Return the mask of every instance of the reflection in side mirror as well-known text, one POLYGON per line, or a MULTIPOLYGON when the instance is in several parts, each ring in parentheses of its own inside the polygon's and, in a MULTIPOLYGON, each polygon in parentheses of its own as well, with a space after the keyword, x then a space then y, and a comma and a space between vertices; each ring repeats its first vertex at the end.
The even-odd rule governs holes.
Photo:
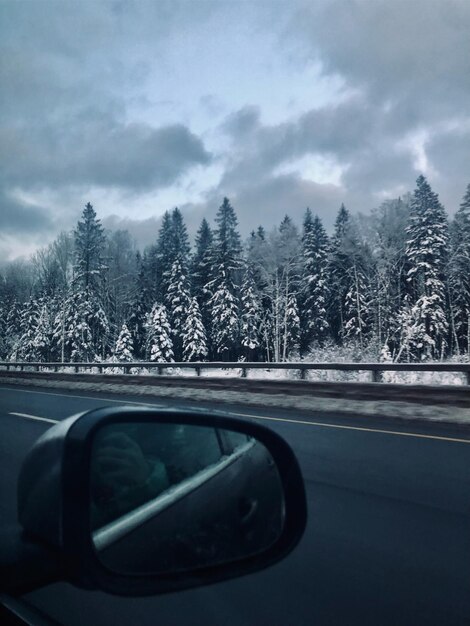
POLYGON ((187 571, 235 561, 264 552, 277 542, 283 531, 285 518, 285 502, 282 484, 275 461, 264 445, 252 437, 227 429, 176 423, 128 421, 103 426, 95 432, 92 444, 90 493, 91 531, 98 558, 105 567, 117 573, 146 575, 187 571))

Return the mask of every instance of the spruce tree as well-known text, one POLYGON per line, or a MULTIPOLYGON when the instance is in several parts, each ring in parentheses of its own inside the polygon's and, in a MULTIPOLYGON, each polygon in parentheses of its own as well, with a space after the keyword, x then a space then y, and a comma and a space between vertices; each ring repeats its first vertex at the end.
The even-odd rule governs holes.
POLYGON ((84 362, 91 362, 97 360, 98 356, 96 353, 91 329, 88 321, 93 317, 93 311, 91 301, 84 292, 76 289, 72 289, 68 296, 64 299, 55 318, 54 323, 53 337, 56 344, 58 353, 61 355, 61 360, 65 361, 84 362))
POLYGON ((329 270, 331 288, 329 304, 329 321, 334 339, 339 342, 343 338, 345 321, 344 316, 344 305, 350 282, 351 252, 351 247, 350 234, 351 230, 350 215, 343 203, 340 208, 335 222, 334 233, 332 240, 329 270))
POLYGON ((126 324, 123 324, 116 343, 114 350, 114 355, 118 362, 131 362, 134 360, 133 355, 133 339, 131 334, 126 324))
POLYGON ((449 267, 450 302, 454 349, 458 352, 466 353, 470 359, 470 183, 462 202, 451 225, 450 238, 451 249, 449 267))
POLYGON ((237 228, 237 220, 235 212, 228 199, 224 198, 223 202, 218 211, 216 218, 217 227, 214 239, 214 255, 213 278, 207 287, 212 295, 209 302, 209 306, 211 310, 212 345, 216 356, 220 358, 236 358, 238 354, 239 338, 239 314, 238 295, 241 267, 242 267, 240 238, 237 228))
POLYGON ((349 339, 357 339, 361 350, 364 346, 364 339, 369 329, 369 308, 367 279, 362 265, 357 259, 353 259, 353 264, 350 270, 350 276, 349 287, 345 297, 344 306, 344 322, 343 337, 349 339))
POLYGON ((196 297, 191 297, 188 313, 183 325, 182 332, 183 361, 201 361, 205 359, 208 353, 206 332, 203 324, 202 317, 196 297))
POLYGON ((188 315, 191 302, 190 286, 185 271, 179 258, 176 258, 171 269, 170 275, 170 279, 165 301, 170 323, 171 333, 175 355, 177 361, 181 360, 183 349, 183 328, 188 315))
POLYGON ((181 212, 176 206, 171 213, 171 222, 172 226, 171 230, 172 238, 172 249, 171 253, 173 262, 178 259, 183 268, 187 271, 190 254, 190 248, 189 239, 186 226, 181 212))
POLYGON ((104 358, 109 347, 110 335, 110 325, 105 310, 105 303, 109 304, 109 294, 106 284, 106 273, 108 268, 104 261, 104 251, 106 240, 101 222, 97 217, 92 205, 88 202, 74 232, 75 238, 75 263, 73 285, 73 289, 76 293, 74 298, 81 308, 80 314, 86 322, 91 333, 91 351, 88 346, 88 337, 84 338, 83 343, 87 347, 83 354, 89 357, 92 351, 96 357, 104 358))
POLYGON ((408 236, 406 250, 406 255, 410 268, 407 273, 407 280, 410 286, 410 301, 415 323, 419 324, 418 334, 421 339, 416 345, 415 357, 419 360, 436 358, 441 359, 445 355, 447 347, 448 323, 446 316, 446 299, 445 276, 449 236, 447 220, 444 209, 426 179, 422 175, 417 178, 417 187, 413 195, 410 210, 410 219, 406 231, 408 236))
POLYGON ((138 360, 145 358, 145 328, 146 318, 151 306, 151 285, 147 271, 147 266, 146 264, 148 257, 145 253, 143 257, 137 252, 136 261, 138 271, 136 283, 136 288, 130 310, 131 311, 127 322, 127 326, 132 338, 132 352, 138 360))
POLYGON ((18 344, 21 330, 20 327, 20 307, 16 298, 9 301, 8 309, 5 320, 5 342, 4 349, 8 359, 11 360, 16 360, 16 347, 18 344))
POLYGON ((213 234, 206 219, 204 217, 196 236, 196 249, 192 264, 192 271, 191 275, 192 291, 198 302, 204 326, 207 332, 210 336, 210 331, 211 315, 209 303, 212 294, 209 286, 213 277, 213 256, 214 252, 213 247, 213 234))
POLYGON ((156 245, 149 251, 148 268, 148 273, 153 281, 153 296, 160 301, 164 299, 168 285, 169 273, 174 259, 172 254, 173 246, 172 221, 170 213, 167 210, 163 216, 156 245))
POLYGON ((394 356, 399 348, 400 327, 398 323, 398 314, 409 291, 409 287, 406 282, 406 274, 409 268, 405 253, 407 236, 405 230, 409 219, 410 205, 410 198, 408 193, 404 198, 386 201, 371 215, 372 240, 374 251, 373 277, 370 283, 373 289, 372 300, 378 347, 382 350, 384 345, 387 344, 390 354, 394 356))
POLYGON ((185 271, 187 271, 190 252, 189 240, 186 227, 181 213, 179 209, 175 208, 171 213, 166 212, 163 218, 156 247, 153 252, 154 258, 152 264, 152 270, 156 278, 156 297, 160 300, 165 300, 169 286, 171 282, 171 271, 174 261, 178 260, 185 271))
POLYGON ((331 253, 329 265, 329 282, 330 286, 329 313, 329 321, 334 339, 338 342, 353 338, 357 339, 361 348, 363 347, 366 337, 371 331, 370 298, 370 281, 368 264, 369 252, 366 246, 361 243, 357 234, 356 226, 345 206, 341 205, 335 224, 334 234, 331 245, 331 253))
POLYGON ((322 346, 326 339, 329 328, 327 317, 327 310, 329 294, 328 273, 328 267, 329 241, 325 230, 319 217, 313 218, 310 209, 307 209, 304 220, 302 243, 303 258, 302 271, 302 286, 300 294, 301 310, 301 348, 305 351, 313 342, 322 346))
POLYGON ((284 315, 282 339, 282 360, 286 361, 293 355, 297 356, 299 346, 300 334, 300 323, 297 300, 294 293, 290 293, 284 305, 284 315))
POLYGON ((241 344, 245 350, 245 355, 248 361, 257 361, 259 356, 261 341, 260 328, 262 312, 261 304, 257 295, 256 289, 252 275, 251 267, 248 265, 241 288, 241 325, 240 334, 241 344))
POLYGON ((161 362, 173 362, 174 358, 173 347, 170 334, 170 327, 165 306, 155 303, 147 317, 146 328, 147 332, 146 341, 146 347, 147 355, 150 361, 161 362))
POLYGON ((227 284, 238 286, 240 281, 240 273, 242 265, 241 260, 241 250, 242 252, 240 237, 238 230, 238 221, 234 210, 227 197, 225 197, 218 211, 215 219, 217 227, 215 231, 214 244, 214 263, 219 274, 224 273, 227 284))
POLYGON ((84 209, 81 217, 74 232, 75 238, 75 254, 74 283, 95 296, 102 297, 101 291, 103 278, 103 274, 106 268, 104 261, 104 257, 105 237, 103 228, 91 204, 88 202, 84 209))
POLYGON ((35 343, 37 354, 38 361, 46 362, 50 360, 50 357, 53 350, 53 319, 54 301, 50 298, 45 297, 38 300, 38 312, 35 343))
POLYGON ((228 360, 236 357, 239 339, 239 311, 237 302, 232 290, 228 286, 230 283, 222 278, 210 301, 212 315, 212 341, 216 357, 223 360, 228 360))
POLYGON ((18 342, 15 348, 16 356, 15 360, 34 361, 39 360, 39 352, 36 341, 39 321, 39 309, 37 301, 31 297, 23 309, 20 316, 20 334, 18 342))

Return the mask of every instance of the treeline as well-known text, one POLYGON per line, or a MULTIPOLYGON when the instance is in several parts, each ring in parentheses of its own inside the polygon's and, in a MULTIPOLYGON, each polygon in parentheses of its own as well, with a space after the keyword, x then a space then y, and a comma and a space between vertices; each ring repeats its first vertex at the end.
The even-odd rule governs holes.
POLYGON ((311 355, 316 349, 352 345, 358 358, 404 361, 437 360, 460 354, 470 358, 470 185, 450 225, 443 206, 422 175, 413 194, 385 202, 370 215, 352 216, 342 204, 330 238, 320 219, 307 208, 300 231, 289 216, 269 232, 261 225, 242 246, 235 211, 226 197, 218 211, 213 228, 203 219, 192 250, 182 214, 177 208, 165 214, 155 243, 140 254, 127 231, 105 232, 91 204, 87 204, 73 233, 62 233, 51 245, 35 254, 30 262, 8 264, 0 276, 0 358, 12 360, 41 361, 151 360, 155 361, 238 360, 282 361, 311 355))

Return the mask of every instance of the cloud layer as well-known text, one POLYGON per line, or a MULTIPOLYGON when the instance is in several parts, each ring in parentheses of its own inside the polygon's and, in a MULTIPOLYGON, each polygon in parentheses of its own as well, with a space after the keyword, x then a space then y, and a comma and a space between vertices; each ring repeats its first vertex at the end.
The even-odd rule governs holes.
POLYGON ((77 219, 82 203, 99 197, 108 224, 129 226, 143 244, 158 225, 159 216, 183 198, 183 209, 193 231, 202 215, 212 216, 224 195, 231 196, 245 233, 259 223, 276 225, 286 212, 299 219, 308 205, 331 225, 339 204, 344 201, 352 210, 368 211, 384 199, 412 189, 418 173, 424 172, 450 212, 456 210, 470 177, 470 4, 464 0, 324 0, 275 3, 197 3, 184 1, 136 2, 129 0, 88 3, 65 3, 46 0, 42 2, 1 3, 0 10, 0 255, 22 254, 22 237, 34 248, 77 219))

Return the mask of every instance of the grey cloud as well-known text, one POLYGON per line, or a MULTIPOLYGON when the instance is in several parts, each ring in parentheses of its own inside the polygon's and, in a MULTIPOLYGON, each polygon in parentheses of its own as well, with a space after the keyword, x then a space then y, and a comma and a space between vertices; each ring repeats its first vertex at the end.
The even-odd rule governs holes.
POLYGON ((230 135, 235 139, 246 136, 247 134, 259 129, 260 123, 260 111, 259 107, 253 105, 249 106, 247 105, 241 109, 230 114, 221 126, 222 130, 230 135))
POLYGON ((109 186, 132 190, 150 189, 166 186, 174 182, 192 166, 208 164, 211 158, 200 139, 182 125, 174 125, 161 128, 155 128, 142 124, 123 125, 112 122, 108 119, 83 119, 71 128, 57 127, 36 129, 30 133, 11 128, 4 131, 2 139, 2 178, 6 184, 30 188, 51 186, 84 185, 109 186))
POLYGON ((129 218, 123 218, 116 215, 112 215, 104 218, 102 221, 103 226, 110 230, 128 230, 131 236, 137 243, 139 247, 143 248, 151 244, 155 243, 161 223, 161 217, 154 217, 140 220, 129 218))
POLYGON ((44 2, 1 3, 0 80, 2 87, 0 115, 3 121, 1 172, 4 184, 25 187, 75 184, 115 186, 131 189, 155 188, 171 184, 192 165, 207 164, 211 158, 200 140, 183 125, 160 127, 157 121, 153 126, 127 123, 128 93, 134 93, 131 88, 142 83, 146 72, 142 59, 156 59, 164 46, 167 35, 178 24, 181 28, 204 19, 213 10, 180 2, 139 3, 131 2, 66 3, 50 1, 44 2))
POLYGON ((414 102, 418 110, 441 115, 443 104, 449 114, 451 110, 460 110, 464 103, 469 103, 470 55, 470 39, 468 35, 470 24, 470 3, 458 0, 393 0, 377 0, 373 2, 357 0, 327 0, 329 2, 303 3, 292 19, 290 35, 298 42, 301 37, 313 55, 320 59, 326 73, 339 73, 354 87, 361 87, 377 100, 394 102, 403 101, 414 102))
POLYGON ((427 147, 427 155, 432 167, 439 173, 439 192, 442 201, 447 208, 453 211, 457 209, 464 195, 467 186, 470 182, 470 126, 465 129, 458 129, 434 136, 427 147), (448 155, 452 155, 451 160, 448 155))
POLYGON ((354 155, 342 178, 342 182, 347 190, 371 194, 378 193, 388 189, 395 189, 402 186, 408 187, 413 186, 416 173, 412 156, 409 151, 398 150, 389 142, 384 142, 384 145, 378 145, 368 146, 354 155))
POLYGON ((308 155, 318 155, 330 157, 347 170, 342 180, 346 187, 352 191, 361 187, 373 191, 379 191, 386 187, 395 186, 407 179, 412 180, 414 175, 411 154, 396 146, 398 137, 388 129, 388 115, 370 104, 362 97, 353 97, 337 105, 309 111, 295 119, 273 126, 262 126, 255 109, 244 109, 228 118, 223 127, 234 133, 248 118, 251 132, 234 134, 234 145, 221 186, 231 192, 246 188, 262 179, 270 179, 277 167, 308 155))
POLYGON ((53 225, 53 221, 49 213, 46 208, 30 205, 22 202, 12 197, 5 193, 0 193, 0 231, 4 234, 21 234, 44 233, 49 232, 53 225))

